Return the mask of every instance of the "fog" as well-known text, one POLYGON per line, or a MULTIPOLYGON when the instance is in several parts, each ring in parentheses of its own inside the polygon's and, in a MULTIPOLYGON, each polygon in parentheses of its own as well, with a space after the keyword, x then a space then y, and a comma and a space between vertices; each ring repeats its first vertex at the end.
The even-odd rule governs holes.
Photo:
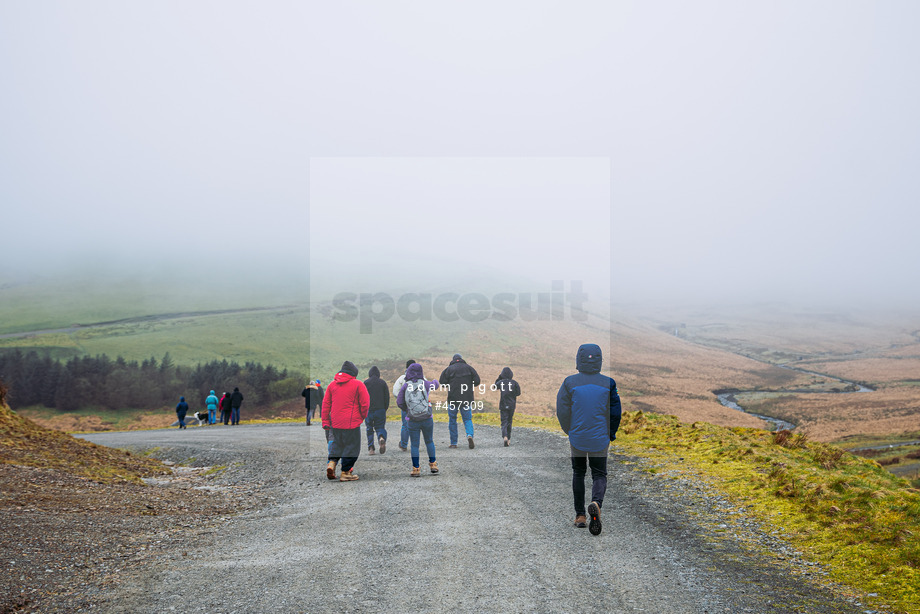
POLYGON ((505 284, 536 291, 556 281, 584 280, 589 294, 619 302, 794 302, 836 306, 910 304, 919 297, 920 249, 915 239, 920 191, 920 85, 914 77, 920 45, 915 35, 920 9, 916 2, 586 2, 348 3, 118 2, 0 3, 0 221, 0 273, 5 279, 60 272, 130 271, 139 278, 180 269, 189 276, 249 279, 269 271, 321 293, 466 288, 485 292, 505 284))

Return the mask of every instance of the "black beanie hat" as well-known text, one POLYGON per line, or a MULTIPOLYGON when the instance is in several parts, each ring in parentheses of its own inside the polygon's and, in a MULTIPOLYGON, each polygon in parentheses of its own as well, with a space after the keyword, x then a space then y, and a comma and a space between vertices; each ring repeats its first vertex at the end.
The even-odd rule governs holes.
POLYGON ((343 367, 339 371, 355 377, 358 375, 358 369, 353 363, 349 361, 345 361, 342 366, 343 367))
POLYGON ((406 363, 406 368, 407 368, 412 364, 416 363, 417 362, 413 359, 409 359, 406 363))

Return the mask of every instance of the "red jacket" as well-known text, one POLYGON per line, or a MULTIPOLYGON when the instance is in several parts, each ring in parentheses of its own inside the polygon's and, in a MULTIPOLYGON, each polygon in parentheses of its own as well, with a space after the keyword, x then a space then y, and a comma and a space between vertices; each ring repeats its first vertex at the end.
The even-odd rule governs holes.
POLYGON ((351 429, 358 428, 364 421, 368 414, 369 406, 369 395, 366 387, 363 382, 348 374, 339 372, 327 388, 323 399, 321 415, 323 428, 351 429))

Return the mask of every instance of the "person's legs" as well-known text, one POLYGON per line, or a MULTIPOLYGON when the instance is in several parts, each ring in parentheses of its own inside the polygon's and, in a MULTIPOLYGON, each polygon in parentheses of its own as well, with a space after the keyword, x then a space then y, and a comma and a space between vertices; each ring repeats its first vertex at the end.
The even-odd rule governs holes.
POLYGON ((378 439, 381 438, 385 441, 387 440, 386 421, 386 409, 379 409, 375 415, 375 422, 374 427, 376 431, 378 439))
MULTIPOLYGON (((433 436, 434 424, 433 418, 429 418, 425 421, 420 423, 420 430, 424 437, 429 463, 433 463, 436 462, 435 447, 433 436)), ((418 450, 418 446, 416 444, 416 451, 418 450)), ((419 466, 417 463, 413 466, 419 466)))
POLYGON ((570 446, 571 454, 571 462, 573 471, 572 486, 575 510, 576 516, 585 516, 586 512, 585 501, 585 485, 584 480, 587 469, 587 453, 576 449, 570 446))
POLYGON ((339 429, 343 434, 342 471, 345 472, 350 472, 354 466, 360 454, 361 444, 361 435, 360 426, 353 429, 339 429))
POLYGON ((511 410, 510 410, 501 407, 500 411, 501 429, 502 437, 505 439, 510 439, 511 410))
POLYGON ((464 425, 467 437, 469 438, 474 436, 472 417, 472 411, 469 404, 466 403, 461 407, 460 412, 464 425))
POLYGON ((449 402, 448 407, 448 425, 450 441, 450 446, 456 446, 458 439, 457 416, 458 411, 455 406, 455 402, 449 402))
POLYGON ((208 412, 208 425, 212 425, 216 423, 216 409, 209 409, 208 412))
POLYGON ((410 442, 410 454, 413 466, 413 468, 418 468, 420 464, 419 457, 419 450, 421 426, 420 422, 409 420, 407 424, 410 442))
POLYGON ((406 417, 407 412, 405 410, 401 410, 402 420, 401 425, 399 446, 404 452, 408 445, 409 435, 406 417))
POLYGON ((602 505, 606 490, 607 484, 607 449, 602 452, 592 453, 587 458, 592 474, 592 501, 597 502, 599 507, 602 505))
POLYGON ((369 411, 367 416, 365 420, 366 434, 367 438, 367 446, 369 450, 374 450, 375 437, 374 434, 374 427, 373 412, 369 411))
POLYGON ((235 407, 231 409, 231 423, 234 424, 238 424, 239 422, 239 417, 240 409, 239 407, 235 407))

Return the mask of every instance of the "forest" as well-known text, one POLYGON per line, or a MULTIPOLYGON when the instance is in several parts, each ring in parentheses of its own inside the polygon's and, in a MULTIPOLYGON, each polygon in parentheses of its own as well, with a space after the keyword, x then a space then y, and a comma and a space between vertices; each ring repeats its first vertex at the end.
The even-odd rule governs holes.
POLYGON ((5 399, 12 409, 39 406, 65 411, 101 407, 113 410, 128 409, 151 409, 175 404, 182 395, 193 409, 201 405, 211 389, 219 395, 238 386, 250 406, 263 405, 300 395, 304 378, 272 366, 254 362, 239 363, 215 360, 192 367, 175 364, 168 352, 158 361, 154 356, 140 362, 119 357, 112 359, 106 355, 72 357, 64 362, 33 351, 0 351, 0 379, 9 389, 5 399))

